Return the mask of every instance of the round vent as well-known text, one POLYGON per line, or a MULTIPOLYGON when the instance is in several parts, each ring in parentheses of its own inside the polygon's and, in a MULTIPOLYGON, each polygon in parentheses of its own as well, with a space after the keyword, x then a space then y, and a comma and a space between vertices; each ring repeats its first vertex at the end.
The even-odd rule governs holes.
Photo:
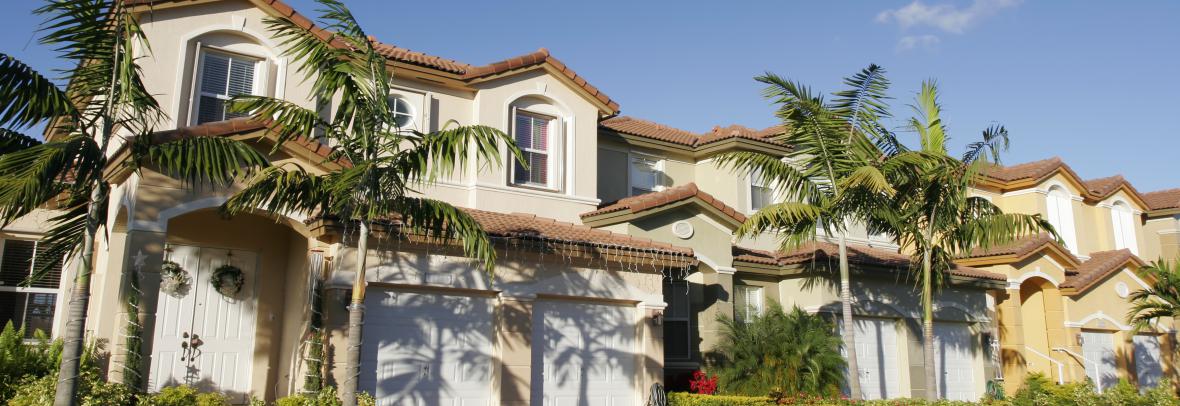
POLYGON ((673 234, 682 239, 688 239, 693 235, 694 231, 693 225, 686 221, 678 221, 673 224, 672 229, 673 234))
POLYGON ((1116 283, 1115 290, 1120 298, 1127 298, 1130 292, 1127 284, 1123 282, 1116 283))

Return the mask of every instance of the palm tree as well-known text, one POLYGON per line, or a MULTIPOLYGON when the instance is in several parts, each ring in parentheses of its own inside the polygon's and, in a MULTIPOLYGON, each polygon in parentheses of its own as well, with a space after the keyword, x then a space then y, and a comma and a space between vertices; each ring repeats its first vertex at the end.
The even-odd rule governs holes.
POLYGON ((341 162, 342 169, 326 174, 313 174, 296 165, 270 167, 258 173, 241 192, 231 198, 221 207, 228 215, 259 208, 271 213, 300 213, 333 216, 356 224, 358 230, 356 268, 350 309, 345 377, 339 390, 345 405, 355 405, 364 307, 367 245, 373 223, 397 219, 397 232, 429 234, 434 237, 461 240, 466 254, 480 260, 489 273, 494 266, 495 252, 482 227, 465 212, 443 202, 413 195, 415 185, 428 184, 465 166, 470 152, 484 162, 500 163, 500 144, 506 144, 512 158, 524 164, 523 156, 512 139, 499 130, 485 126, 454 126, 427 134, 399 127, 389 103, 391 80, 385 58, 374 49, 374 45, 348 9, 337 0, 317 0, 321 5, 319 23, 329 31, 327 39, 286 19, 268 18, 268 27, 282 42, 285 54, 300 61, 300 71, 311 84, 315 98, 340 101, 329 119, 322 119, 317 112, 284 100, 257 96, 239 96, 230 103, 233 111, 250 112, 256 120, 273 120, 271 131, 277 135, 276 148, 293 138, 319 133, 333 147, 327 159, 341 162))
POLYGON ((723 333, 719 349, 723 357, 718 373, 722 386, 727 393, 755 396, 763 396, 774 391, 781 391, 786 395, 805 394, 832 395, 838 392, 845 379, 843 370, 846 363, 839 351, 841 339, 835 334, 832 323, 820 316, 809 314, 796 306, 788 313, 777 303, 771 303, 766 313, 745 321, 737 321, 727 317, 720 318, 723 333))
POLYGON ((960 158, 949 156, 946 145, 949 137, 940 115, 941 111, 935 83, 928 81, 923 83, 913 108, 917 116, 908 120, 906 127, 919 135, 921 147, 917 156, 921 169, 895 179, 896 192, 892 204, 875 206, 869 222, 871 227, 894 235, 903 252, 910 252, 919 274, 922 293, 924 354, 926 365, 927 399, 937 399, 934 363, 933 311, 932 304, 935 286, 943 284, 942 276, 954 266, 954 259, 964 257, 972 251, 1010 242, 1044 232, 1055 234, 1051 225, 1039 215, 1005 213, 985 198, 970 195, 971 188, 983 168, 999 161, 999 153, 1008 146, 1008 132, 1001 126, 994 126, 983 131, 983 140, 969 144, 960 158))
POLYGON ((1140 269, 1143 273, 1153 276, 1152 284, 1147 288, 1138 290, 1129 296, 1132 306, 1127 316, 1129 323, 1133 325, 1138 329, 1143 329, 1164 318, 1180 318, 1180 269, 1175 261, 1158 260, 1140 269))
POLYGON ((785 133, 783 141, 792 147, 785 157, 757 152, 746 151, 722 153, 718 157, 718 165, 743 173, 758 173, 772 184, 776 194, 790 198, 785 202, 768 205, 751 216, 735 233, 740 239, 772 231, 779 236, 782 250, 789 250, 815 238, 818 229, 823 228, 829 236, 835 236, 838 244, 844 347, 848 357, 849 388, 852 399, 861 398, 857 367, 846 235, 848 225, 862 218, 868 207, 881 203, 894 192, 885 173, 897 170, 901 160, 887 160, 877 141, 891 135, 881 129, 880 119, 889 115, 885 101, 888 82, 881 67, 872 65, 844 81, 850 89, 835 93, 836 97, 830 104, 801 84, 768 73, 756 79, 768 85, 764 94, 780 106, 775 114, 782 120, 785 133))
MULTIPOLYGON (((126 147, 131 156, 126 163, 134 168, 151 167, 190 183, 228 184, 254 167, 267 165, 265 156, 241 142, 220 138, 189 138, 156 142, 152 128, 163 115, 156 101, 143 85, 134 49, 151 50, 134 17, 121 0, 56 0, 35 11, 48 17, 41 43, 52 46, 75 67, 64 71, 68 84, 64 88, 11 55, 0 53, 0 128, 0 144, 4 145, 4 154, 0 158, 0 219, 5 225, 43 206, 62 210, 51 219, 51 228, 43 240, 49 257, 73 258, 76 274, 71 292, 55 400, 55 405, 74 405, 89 297, 95 237, 106 222, 111 170, 125 163, 109 161, 115 149, 126 147), (42 143, 18 131, 45 124, 47 141, 42 143)), ((47 266, 35 271, 30 280, 36 279, 49 270, 47 266)))

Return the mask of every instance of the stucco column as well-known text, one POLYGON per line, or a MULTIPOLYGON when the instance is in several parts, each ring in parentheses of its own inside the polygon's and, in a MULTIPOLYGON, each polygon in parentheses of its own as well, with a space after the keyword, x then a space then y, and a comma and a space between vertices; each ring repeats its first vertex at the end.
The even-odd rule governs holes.
POLYGON ((1015 393, 1020 387, 1027 372, 1024 336, 1019 286, 1011 287, 996 294, 996 301, 997 321, 1000 346, 1001 367, 1003 372, 1005 393, 1015 393))
POLYGON ((496 329, 496 337, 499 347, 501 368, 499 374, 500 404, 508 406, 526 406, 530 404, 531 388, 533 346, 541 343, 532 343, 533 309, 536 295, 512 295, 501 292, 497 314, 499 328, 496 329))
POLYGON ((734 318, 734 290, 733 277, 735 272, 733 268, 723 267, 712 272, 703 273, 704 295, 704 306, 698 319, 701 342, 700 350, 703 354, 715 349, 721 336, 721 326, 716 320, 720 316, 734 318))
POLYGON ((641 330, 637 336, 641 338, 641 349, 639 355, 642 359, 641 365, 643 369, 638 389, 641 397, 646 403, 649 390, 654 383, 664 384, 664 352, 663 315, 667 305, 661 302, 657 303, 644 302, 638 305, 639 320, 637 324, 641 330))
POLYGON ((105 306, 115 305, 118 316, 113 319, 115 341, 112 346, 111 378, 121 382, 127 381, 132 377, 124 376, 125 369, 130 351, 127 331, 129 321, 133 320, 139 324, 139 361, 136 370, 140 375, 138 382, 140 389, 145 389, 150 368, 155 324, 155 317, 160 285, 160 276, 159 272, 164 256, 165 236, 163 232, 133 230, 126 233, 123 255, 112 255, 107 264, 108 272, 121 274, 119 293, 112 303, 104 299, 101 303, 105 306), (134 293, 138 289, 139 305, 135 314, 130 313, 125 298, 134 293), (138 274, 138 280, 132 280, 132 275, 138 274), (138 273, 132 271, 139 269, 138 273))

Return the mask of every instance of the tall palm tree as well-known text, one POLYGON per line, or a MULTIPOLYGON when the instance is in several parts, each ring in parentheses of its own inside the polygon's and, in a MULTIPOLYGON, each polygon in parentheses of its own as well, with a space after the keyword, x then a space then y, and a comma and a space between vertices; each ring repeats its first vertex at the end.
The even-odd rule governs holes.
POLYGON ((782 121, 785 134, 783 141, 792 147, 785 157, 752 151, 729 152, 718 155, 718 165, 743 173, 758 173, 770 182, 778 195, 788 197, 787 201, 769 205, 752 215, 734 233, 740 238, 751 237, 767 232, 778 234, 782 249, 789 250, 814 239, 820 228, 836 238, 838 246, 844 346, 848 359, 848 385, 852 399, 861 399, 856 356, 846 235, 848 225, 859 220, 876 201, 881 203, 894 192, 885 173, 897 170, 901 160, 888 160, 878 141, 891 135, 881 129, 880 119, 889 115, 886 105, 888 82, 881 67, 873 65, 844 80, 849 89, 837 92, 832 102, 825 102, 822 95, 812 93, 806 86, 769 73, 755 79, 768 85, 763 94, 779 105, 776 115, 782 121))
MULTIPOLYGON (((106 226, 107 203, 111 187, 108 177, 118 163, 109 160, 116 148, 127 148, 131 157, 126 163, 134 168, 150 167, 185 181, 225 185, 256 167, 267 165, 265 156, 241 142, 220 138, 189 138, 158 142, 152 137, 154 124, 164 115, 142 82, 135 49, 151 50, 134 16, 121 0, 54 0, 35 11, 47 18, 41 43, 52 46, 74 67, 63 72, 69 84, 61 88, 50 78, 8 54, 0 53, 0 128, 0 143, 6 148, 0 159, 0 220, 5 224, 45 206, 62 210, 50 220, 52 226, 43 240, 49 257, 72 258, 76 273, 71 292, 55 401, 56 406, 74 404, 82 352, 96 234, 106 226), (18 131, 45 124, 47 141, 42 143, 18 131)), ((29 279, 36 279, 49 270, 47 266, 37 270, 29 279)))
POLYGON ((1128 321, 1138 329, 1143 329, 1163 318, 1180 319, 1180 268, 1175 261, 1167 261, 1160 259, 1140 269, 1144 273, 1152 276, 1153 281, 1148 288, 1138 290, 1130 295, 1128 299, 1132 304, 1132 308, 1127 314, 1128 321))
POLYGON ((414 185, 428 184, 468 164, 467 157, 471 152, 483 162, 500 163, 500 144, 506 145, 511 157, 524 165, 522 153, 504 132, 485 126, 452 126, 436 132, 424 133, 399 127, 389 102, 392 76, 385 60, 348 9, 337 0, 320 0, 319 23, 331 33, 325 38, 284 18, 267 19, 268 28, 282 41, 285 54, 299 61, 299 70, 312 85, 313 95, 322 100, 340 100, 330 118, 324 120, 317 112, 285 100, 256 96, 239 96, 231 102, 231 110, 251 113, 257 120, 273 120, 272 130, 277 136, 276 148, 296 137, 320 133, 332 148, 328 159, 344 163, 342 169, 319 176, 294 165, 271 167, 259 172, 243 190, 223 204, 223 211, 232 214, 259 208, 272 213, 301 213, 334 216, 357 225, 357 255, 349 318, 345 379, 339 390, 345 405, 355 405, 360 355, 368 237, 374 222, 397 219, 399 232, 428 234, 434 237, 461 240, 466 254, 479 259, 490 273, 496 254, 482 227, 465 212, 444 202, 414 195, 414 185))
POLYGON ((942 119, 936 83, 925 81, 912 107, 916 115, 908 120, 906 128, 918 134, 920 141, 920 170, 895 179, 894 184, 897 191, 891 204, 876 206, 870 219, 870 227, 892 233, 904 252, 910 252, 919 274, 923 315, 924 358, 926 363, 927 398, 936 399, 935 357, 932 304, 935 286, 941 285, 943 276, 954 266, 953 260, 967 255, 972 251, 1010 242, 1044 232, 1055 233, 1049 223, 1039 215, 1004 213, 988 200, 969 194, 983 167, 999 162, 999 153, 1008 146, 1008 132, 1001 126, 994 126, 983 131, 983 140, 969 144, 961 157, 952 157, 947 151, 948 134, 942 119))

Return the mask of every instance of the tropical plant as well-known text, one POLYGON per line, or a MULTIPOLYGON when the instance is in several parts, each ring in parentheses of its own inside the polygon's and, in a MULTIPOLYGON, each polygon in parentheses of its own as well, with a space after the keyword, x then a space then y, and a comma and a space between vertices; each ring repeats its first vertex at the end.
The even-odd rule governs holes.
MULTIPOLYGON (((850 376, 855 376, 857 363, 846 236, 848 225, 859 221, 871 206, 885 204, 884 199, 894 192, 886 172, 898 171, 903 160, 885 160, 886 152, 878 146, 896 144, 881 142, 878 138, 892 136, 881 127, 881 119, 888 116, 886 92, 889 84, 883 68, 873 65, 844 80, 849 89, 837 92, 832 102, 825 102, 822 95, 812 93, 806 86, 769 73, 755 79, 767 85, 764 94, 779 106, 776 115, 782 120, 785 136, 782 141, 793 147, 785 156, 749 151, 721 153, 717 158, 718 165, 746 174, 757 172, 771 183, 775 193, 788 198, 784 202, 768 205, 751 216, 735 232, 740 239, 772 231, 780 237, 782 250, 790 250, 815 239, 819 228, 837 239, 844 347, 847 353, 850 376)), ((854 399, 861 398, 859 379, 849 379, 850 396, 854 399)))
MULTIPOLYGON (((933 309, 932 304, 935 288, 945 282, 943 276, 954 267, 954 260, 968 255, 975 250, 988 248, 1045 232, 1056 234, 1051 225, 1039 215, 1005 213, 985 198, 970 195, 970 190, 984 168, 998 163, 1000 152, 1008 146, 1008 132, 1001 126, 993 126, 983 131, 983 140, 969 144, 961 157, 950 156, 947 151, 948 134, 941 118, 941 108, 935 83, 928 81, 923 83, 913 108, 917 116, 908 120, 907 128, 919 135, 921 146, 913 161, 920 164, 915 172, 897 172, 893 182, 896 191, 890 204, 872 206, 870 228, 887 231, 895 237, 902 250, 911 254, 921 287, 924 351, 926 365, 934 365, 933 309)), ((935 368, 926 368, 927 399, 937 399, 935 368)))
POLYGON ((726 317, 718 319, 722 326, 721 341, 718 347, 718 367, 716 371, 720 382, 720 393, 763 396, 775 391, 790 394, 805 393, 831 395, 838 394, 845 381, 844 372, 846 363, 840 352, 841 339, 834 333, 834 324, 820 316, 807 313, 797 307, 786 314, 778 303, 772 303, 766 312, 747 321, 739 321, 726 317))
MULTIPOLYGON (((155 140, 153 126, 163 116, 159 106, 141 81, 137 50, 150 53, 149 44, 125 0, 53 0, 35 11, 47 18, 41 43, 54 47, 73 67, 62 72, 69 85, 60 88, 54 81, 11 55, 0 53, 0 141, 6 151, 0 158, 0 221, 5 225, 51 202, 62 211, 50 219, 50 230, 42 240, 49 256, 71 258, 76 267, 68 310, 55 404, 74 404, 89 296, 95 237, 106 224, 108 197, 112 186, 107 178, 117 166, 125 164, 135 169, 147 166, 192 183, 227 184, 253 167, 267 164, 264 156, 245 144, 229 139, 205 137, 155 140), (47 142, 35 142, 18 131, 45 124, 47 142), (126 148, 127 161, 112 161, 115 150, 126 148)), ((35 280, 50 269, 46 266, 36 270, 29 280, 35 280)))
POLYGON ((47 375, 54 371, 60 361, 62 346, 61 341, 50 341, 46 333, 38 330, 33 333, 35 344, 26 343, 26 333, 23 327, 17 330, 9 320, 0 333, 0 399, 8 399, 12 397, 19 383, 26 377, 38 377, 47 375))
POLYGON ((507 145, 511 157, 524 164, 521 152, 507 134, 488 126, 449 126, 437 132, 425 133, 399 127, 389 103, 391 80, 386 58, 374 48, 374 44, 346 7, 337 0, 320 0, 319 23, 330 32, 329 37, 284 18, 267 18, 269 28, 282 42, 284 54, 299 62, 299 70, 311 84, 313 96, 321 100, 339 100, 330 118, 322 119, 318 112, 285 100, 259 96, 239 96, 232 100, 230 110, 250 113, 255 119, 273 121, 271 131, 276 137, 275 149, 294 138, 320 134, 332 148, 327 160, 339 163, 342 169, 325 174, 312 173, 297 165, 271 167, 259 172, 242 191, 229 199, 221 208, 230 215, 259 208, 271 213, 302 213, 332 216, 357 226, 357 256, 350 311, 344 377, 339 390, 346 406, 355 406, 360 354, 368 238, 375 222, 389 221, 394 233, 427 234, 437 239, 459 239, 466 254, 478 259, 490 273, 496 256, 493 247, 481 226, 469 214, 444 202, 413 195, 415 185, 428 184, 466 166, 469 152, 481 161, 500 165, 500 144, 507 145))
POLYGON ((1127 298, 1133 306, 1127 315, 1128 322, 1138 329, 1146 329, 1153 323, 1165 318, 1175 319, 1180 317, 1180 269, 1178 269, 1176 261, 1166 261, 1161 259, 1153 262, 1139 270, 1145 274, 1150 275, 1151 284, 1146 288, 1135 291, 1127 298))
MULTIPOLYGON (((105 381, 101 373, 99 357, 104 355, 105 341, 95 341, 85 347, 81 357, 76 396, 77 404, 85 406, 129 405, 134 404, 135 394, 133 389, 125 385, 105 381)), ((51 368, 24 376, 14 388, 11 398, 4 398, 9 406, 46 406, 54 404, 56 388, 64 381, 57 379, 57 372, 51 368)), ((60 341, 55 341, 55 345, 60 348, 60 341)))

